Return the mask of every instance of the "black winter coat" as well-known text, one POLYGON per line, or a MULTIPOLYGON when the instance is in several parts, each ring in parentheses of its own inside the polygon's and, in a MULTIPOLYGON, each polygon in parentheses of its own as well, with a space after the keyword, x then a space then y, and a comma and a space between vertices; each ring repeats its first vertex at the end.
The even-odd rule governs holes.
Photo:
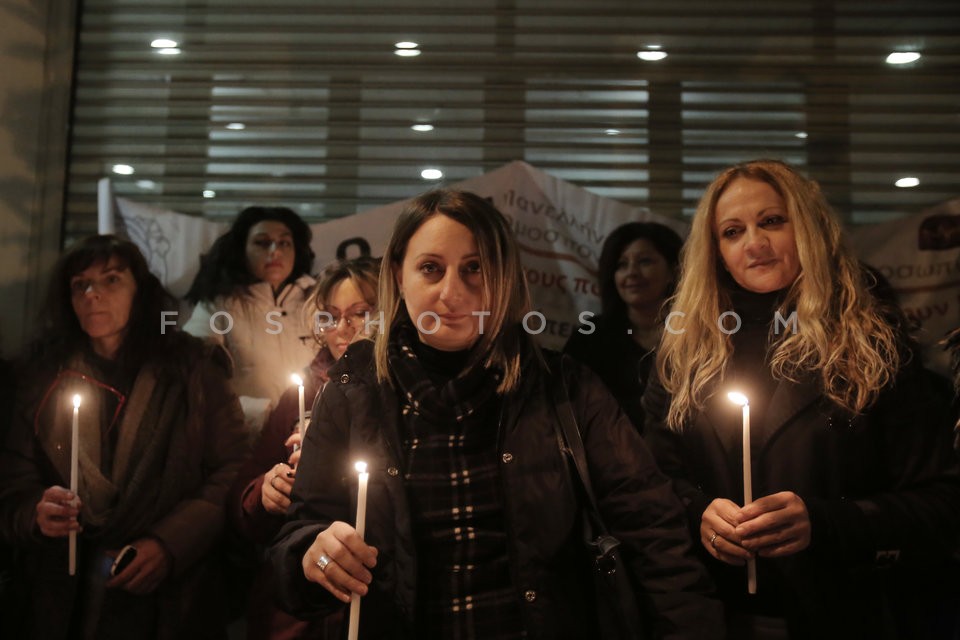
MULTIPOLYGON (((65 369, 37 366, 23 378, 13 424, 0 458, 0 536, 18 547, 18 589, 25 593, 28 606, 18 613, 29 628, 27 636, 34 639, 115 638, 225 638, 226 613, 217 543, 223 529, 226 493, 248 449, 241 406, 229 387, 227 353, 179 332, 167 345, 169 358, 164 365, 151 361, 132 379, 123 381, 132 387, 116 428, 120 442, 125 433, 141 433, 127 459, 129 472, 120 477, 113 514, 133 511, 134 516, 97 526, 85 522, 77 543, 77 576, 67 576, 68 539, 43 537, 36 524, 36 506, 46 488, 54 485, 69 486, 69 459, 66 478, 41 442, 53 426, 39 417, 42 405, 68 407, 62 398, 70 388, 62 382, 78 375, 58 377, 65 369), (121 589, 108 589, 98 597, 105 578, 104 553, 145 537, 157 538, 171 555, 171 572, 153 593, 137 596, 121 589), (152 412, 163 420, 150 421, 152 412)), ((91 406, 95 392, 107 396, 92 373, 101 372, 89 354, 76 359, 87 377, 85 385, 73 387, 85 394, 84 407, 91 406)), ((81 479, 79 494, 84 496, 85 486, 81 479)), ((114 469, 124 460, 118 453, 114 469)))
MULTIPOLYGON (((344 606, 321 587, 304 579, 301 561, 316 535, 336 520, 354 523, 357 487, 353 461, 366 460, 370 472, 365 540, 380 551, 369 593, 362 599, 360 633, 362 638, 417 638, 413 625, 417 596, 417 558, 405 485, 400 433, 400 407, 393 388, 376 382, 370 342, 352 345, 331 372, 331 380, 315 403, 286 523, 269 554, 279 577, 280 604, 302 618, 320 615, 344 606)), ((645 445, 596 376, 570 361, 568 387, 585 445, 593 486, 608 526, 621 541, 626 561, 643 590, 639 597, 641 610, 656 611, 654 636, 668 638, 709 638, 721 632, 719 603, 708 597, 712 587, 703 566, 693 557, 682 506, 645 445)), ((589 610, 590 578, 572 568, 570 549, 579 550, 578 503, 554 429, 555 414, 544 374, 532 362, 525 365, 521 387, 506 398, 503 416, 497 427, 511 570, 518 600, 524 602, 524 622, 530 638, 596 637, 589 610)))
MULTIPOLYGON (((935 592, 927 574, 930 566, 947 561, 955 543, 960 501, 957 461, 951 450, 949 407, 930 387, 915 357, 873 406, 861 415, 851 415, 824 398, 815 379, 775 382, 767 405, 765 425, 753 432, 752 461, 753 499, 789 490, 803 498, 810 516, 812 540, 808 549, 787 558, 757 560, 758 596, 746 596, 746 570, 719 562, 697 545, 730 610, 785 616, 792 637, 823 638, 929 637, 920 627, 938 623, 912 607, 936 607, 927 597, 935 592)), ((646 437, 660 467, 671 476, 688 513, 692 535, 699 541, 701 516, 712 500, 721 496, 742 505, 741 409, 726 398, 726 388, 718 388, 680 434, 664 426, 670 400, 655 373, 645 393, 646 437)))

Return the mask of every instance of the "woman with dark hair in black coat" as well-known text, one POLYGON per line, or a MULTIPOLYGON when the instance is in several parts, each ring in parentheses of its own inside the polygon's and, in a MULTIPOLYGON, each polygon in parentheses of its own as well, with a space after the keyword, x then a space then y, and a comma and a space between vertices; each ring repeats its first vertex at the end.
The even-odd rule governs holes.
POLYGON ((682 238, 668 226, 652 222, 635 222, 622 225, 613 231, 604 243, 599 261, 599 279, 602 309, 601 315, 583 325, 568 340, 563 351, 590 367, 603 380, 637 429, 643 428, 643 413, 640 402, 654 360, 653 353, 663 326, 663 307, 675 287, 682 238))
POLYGON ((247 449, 240 406, 228 385, 228 366, 224 352, 163 323, 164 313, 172 311, 174 301, 151 272, 136 245, 113 236, 92 236, 72 247, 56 265, 37 343, 20 382, 12 422, 0 456, 0 540, 18 548, 19 585, 30 604, 22 614, 30 638, 169 638, 188 633, 190 637, 207 638, 224 636, 224 610, 218 564, 212 560, 215 543, 224 525, 224 497, 247 449), (72 399, 76 395, 83 401, 77 413, 76 489, 70 488, 72 474, 72 399), (68 536, 76 536, 75 575, 68 574, 68 536), (136 553, 125 567, 112 564, 126 546, 136 553))

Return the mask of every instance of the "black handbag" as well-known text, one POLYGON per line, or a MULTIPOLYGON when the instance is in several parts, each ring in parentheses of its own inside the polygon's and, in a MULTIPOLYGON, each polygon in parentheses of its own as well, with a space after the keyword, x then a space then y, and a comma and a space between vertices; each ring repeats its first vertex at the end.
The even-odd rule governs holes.
POLYGON ((579 428, 569 399, 563 367, 563 358, 559 358, 559 380, 553 380, 552 388, 558 420, 555 424, 561 449, 568 457, 573 467, 572 477, 579 479, 579 488, 583 498, 582 520, 583 540, 592 571, 596 601, 598 628, 598 639, 639 640, 647 636, 643 628, 636 595, 637 591, 619 551, 620 541, 610 534, 602 519, 590 481, 584 448, 579 428))

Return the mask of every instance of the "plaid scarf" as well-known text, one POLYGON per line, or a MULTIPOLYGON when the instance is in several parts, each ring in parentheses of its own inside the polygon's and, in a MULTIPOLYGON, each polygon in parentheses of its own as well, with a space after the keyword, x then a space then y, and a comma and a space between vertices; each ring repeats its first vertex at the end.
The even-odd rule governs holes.
POLYGON ((419 415, 428 423, 436 424, 461 423, 494 398, 501 376, 500 372, 488 369, 482 366, 473 366, 466 373, 456 376, 438 389, 426 373, 415 349, 419 339, 416 329, 405 312, 401 312, 392 329, 388 349, 388 359, 391 372, 402 394, 403 415, 419 415))
POLYGON ((499 476, 497 444, 499 406, 495 390, 501 375, 482 366, 472 366, 458 377, 454 358, 438 370, 430 357, 417 355, 424 352, 413 324, 404 318, 393 328, 388 352, 389 364, 401 396, 403 441, 406 464, 404 479, 410 501, 418 559, 418 589, 416 619, 418 638, 464 640, 487 638, 510 640, 524 637, 521 598, 511 579, 502 487, 499 476))

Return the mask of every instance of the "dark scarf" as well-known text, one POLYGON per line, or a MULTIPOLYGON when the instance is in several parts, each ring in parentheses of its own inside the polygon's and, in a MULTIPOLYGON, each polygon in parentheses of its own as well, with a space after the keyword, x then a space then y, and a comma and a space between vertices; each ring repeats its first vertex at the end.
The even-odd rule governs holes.
POLYGON ((149 364, 143 366, 129 385, 130 391, 126 393, 105 382, 103 372, 88 358, 78 353, 58 374, 47 390, 35 416, 36 437, 66 486, 69 481, 72 410, 71 397, 75 393, 81 394, 82 402, 79 412, 79 493, 83 502, 81 519, 87 526, 83 534, 85 539, 102 539, 105 544, 124 542, 143 533, 157 518, 157 504, 169 504, 171 497, 180 491, 179 480, 164 473, 172 440, 186 422, 188 413, 187 381, 169 374, 164 375, 149 364), (104 464, 104 439, 113 439, 116 447, 111 447, 110 464, 104 464))
POLYGON ((438 387, 431 379, 418 352, 420 345, 418 333, 406 313, 402 311, 391 331, 388 347, 389 367, 400 391, 404 415, 410 413, 421 416, 426 422, 436 425, 448 424, 452 421, 459 423, 476 412, 494 396, 502 374, 478 364, 455 376, 438 387))

